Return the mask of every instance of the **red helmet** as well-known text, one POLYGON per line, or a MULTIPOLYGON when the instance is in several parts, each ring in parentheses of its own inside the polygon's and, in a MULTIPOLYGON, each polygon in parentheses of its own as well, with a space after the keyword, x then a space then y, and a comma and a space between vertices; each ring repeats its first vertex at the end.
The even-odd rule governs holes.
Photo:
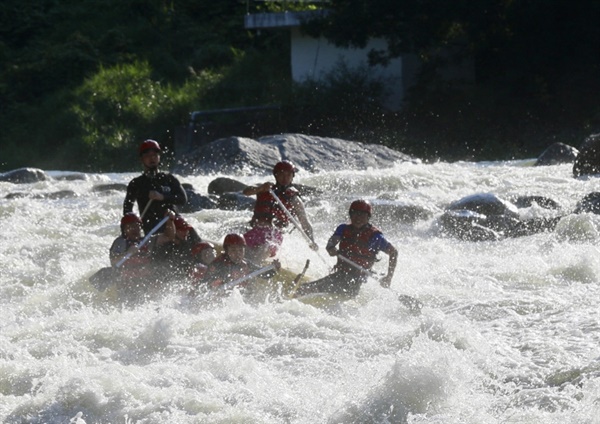
POLYGON ((239 245, 246 246, 246 242, 244 237, 239 234, 234 233, 226 235, 226 236, 223 243, 223 248, 233 245, 239 245))
POLYGON ((135 223, 142 224, 142 220, 141 219, 138 215, 133 212, 127 212, 122 218, 120 224, 121 232, 124 233, 125 227, 128 224, 135 223))
POLYGON ((351 213, 354 211, 366 212, 370 217, 372 213, 372 207, 370 203, 368 201, 360 199, 361 200, 356 200, 352 202, 349 209, 349 213, 351 213))
POLYGON ((154 140, 148 139, 141 143, 139 147, 139 152, 140 156, 144 154, 145 152, 149 150, 153 150, 159 153, 161 153, 161 149, 159 144, 158 142, 154 140))
POLYGON ((191 252, 194 256, 198 255, 204 250, 208 248, 213 249, 215 249, 215 247, 212 243, 208 242, 200 242, 193 246, 191 252))
POLYGON ((189 230, 193 228, 182 216, 178 215, 174 218, 174 222, 176 230, 189 230))
POLYGON ((121 226, 132 223, 142 223, 142 221, 138 215, 136 213, 132 212, 128 212, 122 217, 121 222, 121 226))
POLYGON ((295 173, 297 170, 293 163, 292 162, 287 160, 284 160, 279 162, 274 166, 273 170, 273 174, 275 175, 283 171, 287 171, 295 173))

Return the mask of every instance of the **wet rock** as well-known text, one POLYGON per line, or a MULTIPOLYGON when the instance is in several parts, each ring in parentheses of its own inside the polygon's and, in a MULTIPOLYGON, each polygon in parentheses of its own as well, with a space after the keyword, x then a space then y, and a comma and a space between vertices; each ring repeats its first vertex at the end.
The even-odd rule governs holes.
POLYGON ((397 223, 399 222, 408 224, 417 222, 417 221, 429 219, 433 216, 433 212, 422 207, 421 206, 408 204, 400 201, 375 199, 370 201, 373 207, 373 222, 386 222, 397 223))
POLYGON ((555 210, 559 210, 563 207, 559 203, 552 199, 543 196, 531 195, 526 195, 522 196, 516 196, 510 199, 511 202, 516 205, 519 209, 526 208, 530 207, 536 204, 541 207, 547 209, 555 210))
POLYGON ((581 213, 587 213, 600 214, 600 192, 592 192, 585 196, 576 206, 574 213, 578 214, 581 213))
MULTIPOLYGON (((460 239, 473 241, 496 240, 507 237, 517 237, 554 230, 562 216, 524 220, 520 218, 519 209, 514 203, 489 193, 468 196, 450 205, 446 210, 436 221, 434 225, 442 234, 460 239)), ((519 203, 523 207, 530 207, 535 203, 548 209, 561 209, 559 204, 541 196, 517 196, 519 203)))
POLYGON ((577 157, 573 166, 573 176, 578 177, 588 175, 600 174, 600 134, 592 134, 583 143, 580 149, 580 153, 577 157))
POLYGON ((519 214, 516 206, 507 200, 503 199, 492 193, 481 193, 467 196, 449 205, 447 209, 451 211, 467 210, 488 216, 510 216, 518 218, 519 214))
POLYGON ((445 212, 437 221, 435 225, 441 233, 447 236, 454 237, 462 240, 473 241, 491 241, 500 240, 504 236, 497 231, 491 228, 492 223, 488 221, 488 216, 467 210, 451 210, 445 212))
POLYGON ((79 196, 77 193, 71 190, 62 190, 57 192, 38 194, 32 197, 35 199, 48 199, 55 200, 60 199, 75 198, 79 196))
POLYGON ((224 177, 220 177, 211 181, 208 186, 208 194, 220 195, 224 193, 235 192, 241 192, 248 186, 241 182, 231 178, 224 177))
POLYGON ((43 170, 35 168, 21 168, 13 170, 0 174, 0 181, 6 182, 10 182, 20 184, 32 183, 49 180, 50 178, 43 170))
POLYGON ((214 209, 218 208, 218 203, 214 198, 209 196, 205 196, 201 194, 196 192, 194 188, 191 184, 184 183, 182 185, 186 193, 188 199, 185 205, 178 207, 179 211, 183 213, 187 213, 194 212, 207 209, 214 209))
POLYGON ((115 191, 126 192, 127 188, 127 184, 117 183, 110 183, 106 184, 101 184, 97 185, 92 188, 92 192, 101 193, 112 191, 115 191))
POLYGON ((224 193, 218 197, 218 208, 225 210, 253 210, 256 200, 252 197, 243 195, 243 194, 231 192, 232 193, 224 193))
POLYGON ((58 199, 73 198, 79 197, 79 194, 71 190, 62 190, 57 192, 45 193, 36 193, 34 194, 21 192, 11 193, 4 198, 9 199, 25 198, 26 197, 34 199, 49 199, 54 200, 58 199))
POLYGON ((343 167, 347 169, 388 168, 399 162, 416 160, 409 156, 382 145, 368 144, 339 139, 295 134, 283 134, 263 137, 257 140, 240 137, 232 137, 216 140, 191 152, 173 168, 173 172, 184 175, 197 174, 223 173, 245 175, 260 173, 267 175, 271 173, 273 165, 283 159, 290 160, 300 169, 315 171, 329 170, 333 167, 343 167))
POLYGON ((561 164, 568 163, 574 163, 579 153, 579 150, 563 143, 557 142, 549 146, 537 159, 535 166, 544 166, 561 164))

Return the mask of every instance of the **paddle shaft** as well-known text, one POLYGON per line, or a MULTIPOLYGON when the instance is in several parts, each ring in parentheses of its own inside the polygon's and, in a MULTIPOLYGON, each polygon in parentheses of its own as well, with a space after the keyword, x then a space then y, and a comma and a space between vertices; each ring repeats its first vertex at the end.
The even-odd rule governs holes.
POLYGON ((287 297, 289 298, 293 298, 298 289, 302 283, 302 278, 305 274, 308 268, 310 263, 311 262, 308 258, 303 269, 301 273, 296 276, 293 281, 294 285, 292 289, 288 294, 287 297))
MULTIPOLYGON (((420 312, 423 306, 422 302, 412 296, 401 294, 393 290, 387 287, 398 296, 398 300, 406 306, 413 312, 420 312)), ((358 269, 376 279, 379 280, 383 275, 377 273, 371 270, 365 268, 355 262, 344 256, 340 254, 336 256, 343 261, 358 269)))
POLYGON ((365 268, 357 263, 346 257, 340 254, 337 254, 337 257, 343 261, 349 264, 355 268, 359 270, 365 274, 367 274, 377 279, 383 276, 369 269, 365 268))
POLYGON ((300 232, 305 239, 312 245, 314 242, 306 233, 302 227, 300 223, 291 213, 276 194, 271 188, 269 191, 270 193, 276 201, 279 206, 284 212, 287 217, 300 232))
POLYGON ((219 289, 228 290, 246 281, 255 277, 271 270, 275 269, 275 264, 271 264, 256 270, 249 274, 245 276, 219 286, 219 289))
POLYGON ((144 209, 141 213, 140 218, 143 218, 146 213, 148 210, 153 201, 153 199, 149 199, 149 200, 146 205, 144 209))
MULTIPOLYGON (((284 212, 288 218, 298 230, 302 235, 308 243, 311 248, 317 249, 316 244, 313 239, 306 234, 301 225, 298 221, 291 213, 283 203, 272 189, 268 190, 272 196, 276 201, 279 206, 284 212)), ((326 265, 328 265, 327 261, 319 254, 317 254, 320 260, 326 265)))
MULTIPOLYGON (((142 247, 149 241, 150 237, 160 229, 170 218, 170 216, 166 216, 153 228, 147 234, 138 245, 138 249, 142 247)), ((124 262, 132 256, 136 252, 128 252, 115 266, 115 268, 119 268, 124 262)))

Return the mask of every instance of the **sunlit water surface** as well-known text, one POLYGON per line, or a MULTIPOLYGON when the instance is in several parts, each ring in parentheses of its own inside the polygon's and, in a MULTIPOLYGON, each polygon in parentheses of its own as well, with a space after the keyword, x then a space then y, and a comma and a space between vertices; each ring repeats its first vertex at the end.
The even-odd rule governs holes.
MULTIPOLYGON (((218 307, 193 308, 177 293, 126 307, 90 286, 87 277, 108 264, 108 249, 118 230, 124 192, 95 193, 92 187, 109 183, 127 183, 135 174, 88 174, 84 180, 60 180, 61 172, 49 172, 55 179, 28 185, 0 184, 0 305, 0 419, 6 423, 339 423, 600 423, 600 289, 599 216, 570 214, 577 202, 590 192, 600 191, 600 179, 573 179, 570 166, 532 167, 530 161, 503 163, 399 164, 394 169, 297 174, 297 182, 325 189, 327 196, 306 201, 321 251, 312 252, 297 231, 286 236, 280 257, 284 267, 299 272, 308 258, 312 260, 307 274, 313 279, 326 274, 333 263, 322 248, 337 224, 344 222, 349 201, 359 197, 392 199, 428 209, 433 218, 413 224, 373 219, 399 250, 399 264, 390 290, 369 282, 355 301, 322 309, 295 301, 266 300, 249 304, 236 293, 218 307), (543 195, 561 203, 565 216, 553 232, 495 242, 470 242, 441 237, 431 226, 446 204, 476 192, 501 195, 543 195), (4 198, 10 193, 41 194, 71 189, 78 196, 68 199, 4 198), (400 292, 418 298, 424 305, 421 315, 413 315, 397 298, 400 292)), ((186 215, 204 238, 220 241, 227 232, 243 230, 252 213, 208 210, 186 215)), ((214 176, 180 177, 204 194, 214 176)), ((536 206, 522 211, 524 218, 544 216, 548 212, 536 206)), ((266 177, 234 177, 248 184, 270 179, 266 177)), ((384 254, 377 270, 384 271, 388 260, 384 254)))

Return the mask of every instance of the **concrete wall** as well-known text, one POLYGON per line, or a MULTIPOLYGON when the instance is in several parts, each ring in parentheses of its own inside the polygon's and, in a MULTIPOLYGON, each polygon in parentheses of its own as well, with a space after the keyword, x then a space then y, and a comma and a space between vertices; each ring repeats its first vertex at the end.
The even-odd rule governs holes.
MULTIPOLYGON (((371 40, 364 49, 346 49, 337 47, 323 38, 317 39, 303 35, 298 28, 291 28, 291 61, 292 77, 294 81, 300 82, 310 79, 319 80, 343 61, 350 68, 368 68, 368 52, 374 48, 381 49, 385 47, 385 40, 371 40)), ((384 82, 389 95, 385 102, 385 106, 392 110, 398 110, 401 106, 405 94, 406 84, 411 82, 412 75, 405 75, 403 64, 403 58, 398 58, 391 61, 387 67, 377 66, 370 68, 370 72, 374 78, 380 79, 384 82)))

